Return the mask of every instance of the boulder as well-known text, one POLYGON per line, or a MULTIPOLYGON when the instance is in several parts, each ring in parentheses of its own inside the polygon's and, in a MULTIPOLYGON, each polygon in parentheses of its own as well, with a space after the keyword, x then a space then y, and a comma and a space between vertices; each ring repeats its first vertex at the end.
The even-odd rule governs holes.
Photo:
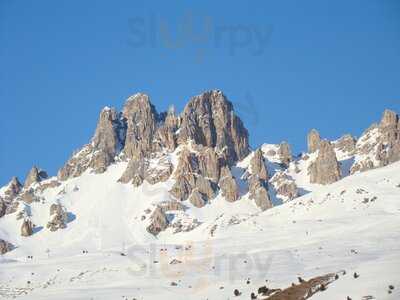
POLYGON ((66 209, 60 204, 52 204, 50 208, 50 221, 48 222, 46 227, 52 231, 57 231, 57 230, 66 228, 68 220, 68 215, 66 209))
POLYGON ((0 239, 0 255, 2 255, 12 250, 13 248, 14 250, 14 245, 13 245, 10 243, 2 239, 0 239))
POLYGON ((148 232, 156 236, 157 235, 162 231, 164 231, 168 226, 168 220, 165 213, 163 211, 161 207, 156 207, 156 208, 150 218, 151 222, 147 229, 148 232))
POLYGON ((28 219, 25 219, 22 224, 21 229, 21 236, 26 237, 31 236, 33 234, 33 230, 34 226, 32 222, 28 219))

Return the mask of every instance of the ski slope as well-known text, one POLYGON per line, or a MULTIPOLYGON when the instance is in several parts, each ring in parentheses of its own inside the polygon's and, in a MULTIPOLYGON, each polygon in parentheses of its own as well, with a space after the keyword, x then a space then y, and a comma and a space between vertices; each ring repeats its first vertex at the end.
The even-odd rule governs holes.
POLYGON ((400 162, 385 167, 346 177, 336 183, 326 186, 313 185, 308 187, 312 192, 261 213, 250 200, 244 198, 231 204, 219 196, 200 210, 185 200, 186 211, 175 212, 179 219, 190 224, 196 221, 199 225, 191 231, 174 233, 171 227, 155 237, 146 231, 148 216, 145 211, 167 197, 171 182, 160 183, 152 186, 146 183, 137 188, 116 182, 127 165, 123 163, 113 164, 105 173, 96 175, 88 172, 79 177, 65 181, 61 186, 45 190, 43 202, 34 202, 29 206, 36 229, 32 236, 24 238, 19 235, 20 225, 16 220, 16 213, 0 218, 0 237, 16 245, 16 249, 0 257, 0 297, 27 299, 250 299, 250 294, 263 285, 273 288, 284 288, 297 281, 297 277, 307 278, 343 270, 347 273, 330 285, 326 291, 317 294, 311 299, 360 299, 369 295, 377 299, 400 299, 400 162), (69 222, 66 229, 51 232, 45 228, 51 203, 62 203, 69 211, 69 222), (234 288, 243 293, 236 298, 233 294, 234 288), (388 285, 394 285, 392 293, 388 293, 388 285), (354 272, 360 275, 356 280, 353 276, 354 272))

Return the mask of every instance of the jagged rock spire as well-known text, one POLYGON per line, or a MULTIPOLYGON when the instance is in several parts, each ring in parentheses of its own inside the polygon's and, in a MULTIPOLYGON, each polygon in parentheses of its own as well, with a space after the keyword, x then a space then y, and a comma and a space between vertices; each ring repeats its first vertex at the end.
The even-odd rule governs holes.
POLYGON ((33 166, 27 176, 24 184, 24 188, 29 188, 33 183, 37 183, 47 178, 48 176, 46 172, 42 170, 40 170, 35 166, 33 166))
POLYGON ((311 183, 325 184, 329 184, 339 180, 341 176, 340 169, 333 146, 329 141, 325 140, 320 142, 318 155, 316 160, 311 164, 309 168, 310 178, 311 183))
POLYGON ((124 150, 125 154, 130 158, 136 158, 145 156, 153 151, 153 141, 156 130, 158 115, 154 107, 151 103, 149 98, 146 94, 138 93, 128 98, 123 109, 123 116, 127 126, 124 150))
POLYGON ((267 169, 265 165, 265 161, 262 150, 260 148, 255 151, 253 156, 250 161, 251 176, 248 178, 250 199, 254 199, 256 204, 260 209, 264 210, 268 209, 272 207, 272 202, 268 190, 268 181, 269 177, 267 169))
POLYGON ((93 147, 97 150, 103 151, 107 155, 110 160, 113 160, 114 156, 122 149, 125 137, 124 136, 124 128, 121 119, 120 114, 113 108, 106 107, 101 111, 95 133, 92 142, 93 147))
POLYGON ((278 154, 280 159, 283 164, 287 167, 292 160, 292 156, 290 146, 287 142, 283 142, 279 145, 278 154))
POLYGON ((314 151, 318 150, 321 139, 319 133, 316 129, 312 129, 309 133, 307 138, 308 146, 308 152, 311 153, 316 152, 314 151))

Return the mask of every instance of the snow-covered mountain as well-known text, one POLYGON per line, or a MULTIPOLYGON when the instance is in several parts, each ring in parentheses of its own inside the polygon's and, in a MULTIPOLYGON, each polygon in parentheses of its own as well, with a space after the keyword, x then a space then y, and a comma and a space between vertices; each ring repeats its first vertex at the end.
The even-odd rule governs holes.
POLYGON ((250 149, 248 132, 231 104, 220 91, 208 91, 191 99, 181 114, 177 115, 173 109, 159 114, 145 94, 135 94, 127 99, 122 112, 106 107, 101 111, 97 127, 91 142, 75 153, 53 178, 38 167, 32 167, 23 185, 15 176, 0 192, 0 297, 17 297, 35 299, 176 299, 250 299, 253 292, 256 299, 338 299, 398 299, 400 286, 400 226, 400 123, 397 113, 386 110, 380 122, 371 126, 358 139, 347 134, 334 141, 323 140, 314 128, 308 135, 308 150, 294 157, 288 143, 266 144, 257 149, 250 149), (297 277, 314 280, 297 282, 297 277))

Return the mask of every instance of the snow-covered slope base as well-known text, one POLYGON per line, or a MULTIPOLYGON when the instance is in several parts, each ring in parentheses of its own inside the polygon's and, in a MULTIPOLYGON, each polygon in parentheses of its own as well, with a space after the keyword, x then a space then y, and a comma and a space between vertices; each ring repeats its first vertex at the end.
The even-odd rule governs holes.
POLYGON ((331 185, 315 188, 311 193, 261 213, 250 201, 243 200, 231 203, 217 197, 212 203, 200 209, 187 205, 187 210, 178 212, 181 222, 190 224, 199 223, 196 228, 188 232, 173 233, 172 227, 154 237, 145 230, 147 218, 143 220, 144 211, 167 194, 169 182, 151 186, 146 184, 132 190, 132 186, 116 183, 124 167, 124 163, 112 165, 106 174, 95 175, 88 173, 45 191, 44 203, 31 203, 33 221, 37 226, 36 231, 31 237, 21 238, 15 226, 15 213, 0 219, 0 236, 18 247, 0 258, 0 298, 18 296, 23 299, 250 299, 250 294, 263 285, 272 288, 284 288, 297 281, 297 277, 307 278, 343 270, 347 272, 328 287, 326 291, 317 293, 312 299, 374 299, 400 299, 400 162, 386 167, 347 177, 331 185), (66 229, 53 232, 39 226, 45 226, 48 219, 48 209, 41 208, 56 201, 61 202, 70 213, 66 229), (235 288, 241 292, 241 296, 234 297, 235 288), (354 279, 355 271, 360 277, 354 279), (389 294, 389 285, 394 287, 389 294))

